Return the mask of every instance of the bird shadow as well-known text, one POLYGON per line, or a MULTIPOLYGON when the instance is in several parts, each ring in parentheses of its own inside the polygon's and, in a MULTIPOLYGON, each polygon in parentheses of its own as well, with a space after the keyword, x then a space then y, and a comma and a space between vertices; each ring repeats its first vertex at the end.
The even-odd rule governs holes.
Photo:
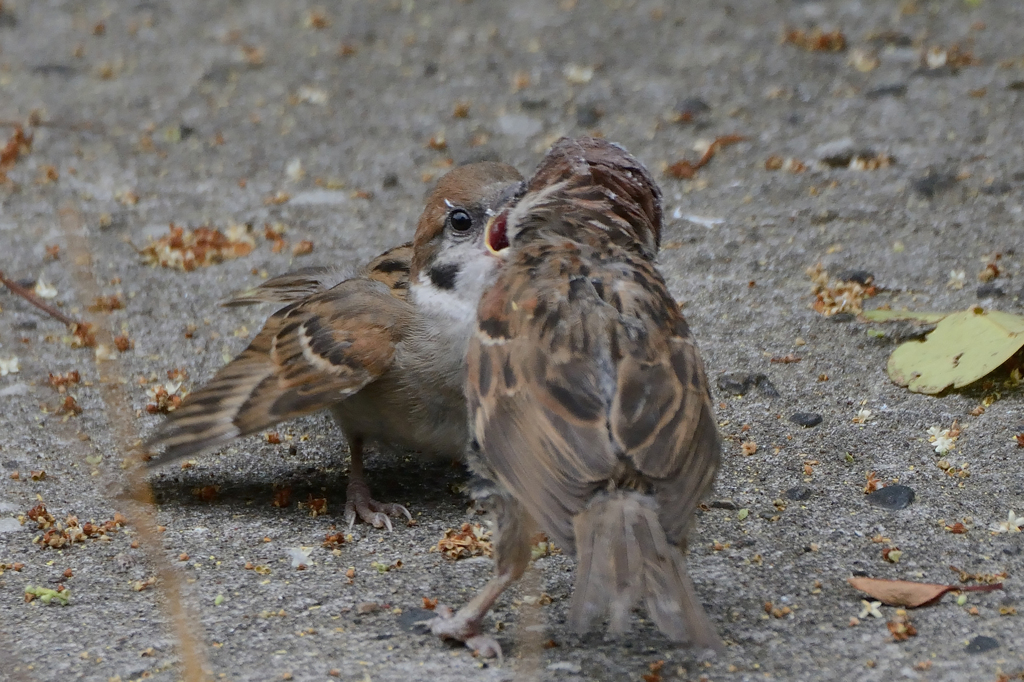
MULTIPOLYGON (((196 464, 184 469, 167 467, 167 471, 156 471, 147 478, 154 502, 165 507, 223 506, 228 507, 288 507, 325 498, 331 510, 343 508, 349 478, 344 455, 340 453, 326 457, 299 458, 263 457, 262 447, 257 446, 246 452, 226 455, 208 463, 199 458, 196 464)), ((415 453, 401 452, 372 452, 368 458, 365 477, 375 499, 382 502, 397 502, 413 508, 450 508, 456 510, 464 507, 467 498, 457 491, 463 487, 469 475, 462 463, 439 459, 424 459, 415 453)))

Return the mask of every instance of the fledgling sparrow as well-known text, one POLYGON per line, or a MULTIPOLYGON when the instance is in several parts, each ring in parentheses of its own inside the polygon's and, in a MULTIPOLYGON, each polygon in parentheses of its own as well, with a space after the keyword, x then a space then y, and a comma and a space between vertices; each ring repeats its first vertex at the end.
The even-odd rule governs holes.
POLYGON ((453 459, 462 458, 468 440, 463 386, 465 349, 474 328, 479 297, 494 278, 498 263, 486 250, 483 239, 486 220, 522 188, 521 175, 511 166, 487 162, 458 167, 442 177, 428 198, 412 243, 392 249, 375 259, 359 276, 334 284, 328 269, 307 269, 274 278, 228 304, 271 302, 287 304, 271 316, 249 346, 200 389, 188 395, 143 446, 149 452, 162 451, 148 463, 153 466, 209 450, 283 421, 329 408, 345 435, 352 453, 345 516, 350 526, 357 517, 377 527, 392 527, 388 515, 411 515, 403 506, 373 501, 364 477, 363 448, 368 441, 453 459))
POLYGON ((503 590, 523 573, 531 556, 530 537, 538 528, 578 560, 570 616, 572 629, 584 632, 607 612, 612 633, 627 630, 632 607, 642 599, 654 623, 673 641, 716 647, 720 642, 685 570, 684 545, 700 498, 709 490, 719 465, 720 443, 703 364, 689 328, 652 261, 661 239, 661 193, 644 166, 621 147, 593 138, 559 141, 542 162, 522 197, 487 223, 486 245, 504 264, 496 281, 479 302, 477 329, 467 351, 467 397, 471 428, 470 467, 483 479, 476 496, 489 499, 496 512, 496 575, 459 613, 443 607, 430 627, 436 635, 461 640, 483 655, 501 655, 497 642, 481 633, 481 619, 503 590))

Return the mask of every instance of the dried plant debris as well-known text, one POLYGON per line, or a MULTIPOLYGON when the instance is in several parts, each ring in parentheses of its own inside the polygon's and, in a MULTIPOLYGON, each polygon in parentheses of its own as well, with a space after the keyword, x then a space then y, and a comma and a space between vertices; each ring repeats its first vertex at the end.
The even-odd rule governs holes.
POLYGON ((446 530, 444 536, 433 549, 440 552, 449 558, 454 560, 476 556, 493 556, 493 549, 491 539, 491 532, 485 529, 479 524, 464 523, 458 531, 451 529, 446 530))
POLYGON ((139 251, 145 263, 164 267, 190 271, 249 254, 255 246, 255 241, 248 227, 240 224, 231 225, 225 233, 208 226, 203 226, 189 230, 171 223, 168 234, 150 243, 139 251))
POLYGON ((0 151, 0 183, 7 180, 6 172, 12 168, 20 158, 30 153, 33 141, 33 134, 26 135, 22 126, 16 125, 13 133, 0 151))
POLYGON ((309 494, 305 502, 299 502, 298 505, 300 509, 308 509, 311 517, 316 518, 314 517, 325 515, 327 512, 327 502, 326 498, 320 497, 315 497, 311 494, 309 494))
POLYGON ((946 68, 954 73, 965 67, 980 65, 981 61, 975 58, 970 47, 965 45, 955 44, 947 48, 933 46, 924 51, 921 58, 921 68, 927 72, 946 68))
POLYGON ((161 413, 166 414, 175 410, 181 403, 184 397, 188 394, 188 390, 181 390, 182 383, 171 380, 148 388, 146 392, 150 402, 146 406, 146 411, 150 414, 154 414, 161 413))
POLYGON ((867 147, 861 148, 855 147, 852 139, 845 138, 820 146, 816 152, 821 166, 834 169, 844 169, 856 171, 871 171, 886 168, 896 163, 896 159, 892 156, 885 152, 880 152, 867 147))
POLYGON ((110 312, 125 308, 125 303, 119 294, 114 294, 107 296, 100 296, 96 298, 93 304, 88 307, 91 312, 110 312))
POLYGON ((531 550, 531 560, 535 560, 543 557, 557 554, 561 554, 561 550, 551 541, 545 533, 538 532, 530 538, 531 550))
POLYGON ((719 137, 712 141, 698 161, 692 162, 684 159, 669 165, 666 170, 671 177, 678 179, 692 179, 696 174, 697 170, 708 164, 717 152, 726 146, 732 145, 745 140, 745 136, 733 134, 719 137))
POLYGON ((804 162, 792 157, 788 157, 784 158, 780 156, 775 155, 768 157, 765 161, 765 169, 771 171, 784 170, 794 174, 798 174, 807 170, 807 166, 804 162))
POLYGON ((862 312, 863 299, 875 296, 878 291, 871 280, 866 283, 853 280, 842 281, 830 278, 828 271, 819 263, 805 271, 810 278, 813 285, 812 292, 815 296, 815 301, 811 304, 814 310, 827 317, 841 313, 849 313, 858 314, 862 312))
POLYGON ((36 523, 37 529, 45 531, 43 535, 38 536, 33 539, 33 543, 43 548, 59 549, 77 543, 83 543, 88 539, 96 539, 109 540, 109 535, 115 533, 128 523, 120 513, 115 513, 114 518, 100 524, 95 524, 91 522, 80 523, 76 516, 70 515, 62 522, 56 520, 42 502, 28 511, 25 517, 19 517, 23 524, 26 518, 36 523))
POLYGON ((1002 582, 972 586, 933 584, 899 580, 890 580, 862 577, 850 577, 847 582, 854 588, 887 605, 914 608, 934 604, 946 593, 952 591, 993 591, 1002 589, 1002 582))
POLYGON ((818 26, 808 30, 796 28, 787 30, 782 39, 782 44, 792 44, 805 50, 812 51, 839 52, 846 49, 847 43, 844 35, 840 30, 825 31, 818 26))
POLYGON ((53 387, 60 393, 65 393, 69 385, 78 384, 81 380, 80 374, 76 369, 63 374, 49 374, 49 384, 53 387))
MULTIPOLYGON (((960 582, 963 583, 974 582, 979 583, 983 586, 996 586, 992 589, 1002 589, 1002 581, 1008 578, 1009 574, 1005 571, 994 573, 971 573, 950 564, 948 568, 957 575, 960 582)), ((966 591, 978 590, 975 588, 956 588, 966 591)))
POLYGON ((906 641, 908 639, 917 635, 917 631, 915 627, 911 622, 905 610, 899 608, 896 613, 896 618, 891 621, 887 622, 887 627, 896 642, 906 641))
POLYGON ((960 388, 980 379, 1010 360, 1024 345, 1024 317, 1003 312, 974 307, 969 310, 945 315, 924 341, 910 341, 899 346, 890 357, 887 368, 890 378, 897 384, 917 393, 937 394, 949 387, 960 388))

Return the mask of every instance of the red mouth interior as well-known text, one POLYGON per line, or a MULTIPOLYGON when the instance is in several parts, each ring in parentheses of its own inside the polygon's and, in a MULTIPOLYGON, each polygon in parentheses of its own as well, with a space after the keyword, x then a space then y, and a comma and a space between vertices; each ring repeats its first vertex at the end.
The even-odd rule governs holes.
POLYGON ((495 252, 499 252, 509 247, 509 243, 507 233, 507 212, 502 212, 490 225, 486 237, 486 241, 489 248, 495 252))

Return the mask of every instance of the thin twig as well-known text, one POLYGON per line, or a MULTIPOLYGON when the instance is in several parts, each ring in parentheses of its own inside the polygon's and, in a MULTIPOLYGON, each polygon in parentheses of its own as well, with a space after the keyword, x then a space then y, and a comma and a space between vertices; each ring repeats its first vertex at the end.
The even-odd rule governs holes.
POLYGON ((69 326, 76 327, 81 327, 81 323, 74 319, 64 314, 52 306, 46 303, 31 291, 8 278, 0 270, 0 282, 5 286, 13 293, 23 298, 33 305, 42 310, 54 318, 69 326))
POLYGON ((670 175, 678 179, 692 179, 698 170, 710 162, 711 158, 723 147, 737 143, 746 139, 744 136, 733 134, 719 137, 713 141, 699 160, 695 162, 684 160, 679 161, 669 166, 667 170, 670 175))

